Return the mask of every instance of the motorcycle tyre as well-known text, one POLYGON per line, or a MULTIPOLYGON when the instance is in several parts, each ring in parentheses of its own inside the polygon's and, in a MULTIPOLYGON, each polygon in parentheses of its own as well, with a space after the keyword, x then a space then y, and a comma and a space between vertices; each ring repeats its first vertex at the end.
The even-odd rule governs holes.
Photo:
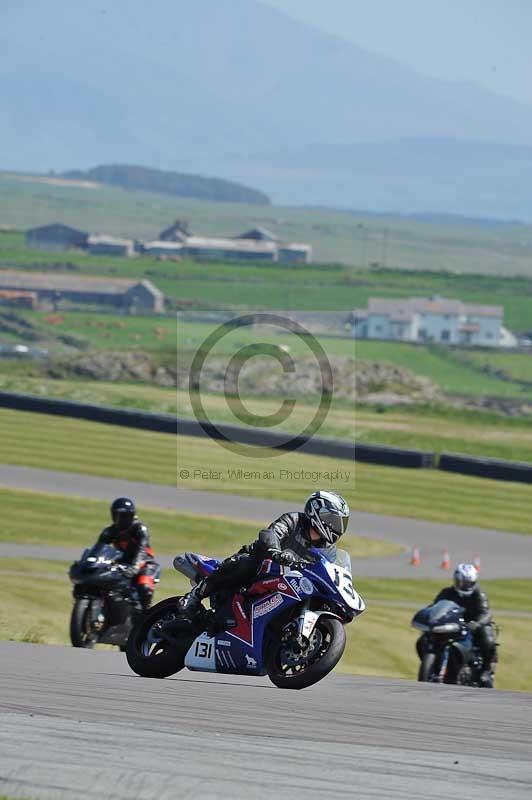
POLYGON ((174 597, 160 602, 150 608, 133 627, 128 638, 126 649, 126 657, 129 665, 134 672, 142 677, 162 679, 183 670, 186 654, 196 636, 196 632, 191 632, 190 637, 183 641, 183 645, 176 650, 167 649, 155 656, 145 656, 139 652, 139 639, 145 630, 167 611, 176 609, 178 598, 174 597))
POLYGON ((473 674, 471 668, 468 666, 462 666, 458 671, 455 682, 457 685, 466 686, 474 686, 473 674))
POLYGON ((85 619, 90 607, 90 600, 84 597, 76 600, 72 611, 70 623, 70 637, 73 647, 88 649, 93 649, 97 641, 97 638, 90 638, 83 635, 85 619))
POLYGON ((329 617, 323 617, 317 622, 318 626, 327 628, 331 636, 331 642, 328 649, 320 659, 311 665, 301 673, 289 676, 281 674, 276 667, 276 658, 280 643, 273 649, 267 668, 268 675, 273 684, 279 688, 288 689, 301 689, 306 688, 318 682, 331 672, 341 659, 346 645, 346 635, 344 626, 340 620, 329 617))
POLYGON ((428 682, 433 671, 436 658, 435 653, 426 653, 422 658, 418 673, 418 682, 428 682))

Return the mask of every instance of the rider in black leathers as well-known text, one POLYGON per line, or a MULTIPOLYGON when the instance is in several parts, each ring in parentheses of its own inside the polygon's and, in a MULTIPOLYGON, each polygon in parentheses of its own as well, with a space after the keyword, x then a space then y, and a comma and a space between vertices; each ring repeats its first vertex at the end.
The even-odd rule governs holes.
POLYGON ((303 512, 291 512, 283 514, 266 528, 260 531, 256 540, 222 562, 213 574, 201 581, 186 595, 180 600, 180 608, 185 617, 192 618, 198 610, 202 599, 220 591, 229 592, 249 584, 255 576, 263 560, 269 558, 288 567, 296 562, 311 560, 307 549, 314 547, 324 549, 329 559, 334 561, 336 550, 335 543, 346 530, 349 518, 349 508, 344 499, 335 493, 326 491, 317 491, 308 498, 303 512))
MULTIPOLYGON (((451 601, 464 608, 464 619, 473 634, 475 643, 480 650, 483 660, 483 669, 481 680, 484 686, 491 686, 493 681, 494 665, 497 661, 496 640, 492 620, 492 614, 486 593, 482 591, 477 581, 478 573, 473 564, 459 564, 454 573, 454 585, 442 589, 436 597, 433 603, 443 600, 451 601)), ((418 642, 418 653, 421 657, 423 636, 418 642)))
POLYGON ((130 578, 137 589, 143 612, 151 605, 154 588, 154 577, 158 571, 158 565, 149 541, 149 534, 147 526, 137 517, 134 502, 128 498, 123 497, 115 499, 110 507, 112 524, 103 529, 98 539, 98 543, 110 543, 123 553, 120 563, 125 575, 130 578))

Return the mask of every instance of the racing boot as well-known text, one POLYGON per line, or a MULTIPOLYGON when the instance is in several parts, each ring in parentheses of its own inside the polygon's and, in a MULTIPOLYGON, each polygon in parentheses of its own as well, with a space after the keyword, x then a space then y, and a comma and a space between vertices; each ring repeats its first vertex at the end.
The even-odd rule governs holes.
POLYGON ((201 581, 179 600, 178 607, 180 615, 185 619, 191 621, 196 617, 201 608, 201 600, 205 597, 206 587, 206 581, 205 579, 201 581))
POLYGON ((494 666, 493 661, 484 661, 484 667, 480 675, 479 681, 480 687, 485 688, 493 688, 494 670, 494 666))

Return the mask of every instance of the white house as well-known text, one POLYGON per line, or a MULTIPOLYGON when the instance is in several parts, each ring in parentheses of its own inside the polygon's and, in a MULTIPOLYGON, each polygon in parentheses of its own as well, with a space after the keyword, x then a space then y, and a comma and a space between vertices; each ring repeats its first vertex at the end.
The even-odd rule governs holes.
POLYGON ((355 309, 351 315, 352 333, 355 338, 364 338, 394 340, 413 342, 436 342, 444 344, 458 344, 500 347, 514 347, 517 343, 516 338, 503 326, 504 308, 500 306, 493 306, 463 303, 460 301, 434 296, 430 298, 410 298, 402 300, 381 298, 369 298, 367 309, 355 309))

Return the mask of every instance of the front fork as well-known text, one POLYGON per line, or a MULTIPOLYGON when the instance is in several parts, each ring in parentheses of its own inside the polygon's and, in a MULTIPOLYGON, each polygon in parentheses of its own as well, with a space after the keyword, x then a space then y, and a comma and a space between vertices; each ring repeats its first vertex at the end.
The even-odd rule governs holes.
POLYGON ((319 615, 309 611, 309 602, 307 601, 302 604, 300 614, 297 621, 298 623, 298 633, 297 637, 299 642, 303 644, 303 639, 309 639, 316 621, 319 615))
POLYGON ((298 641, 302 644, 307 644, 320 617, 323 616, 333 617, 337 619, 341 619, 338 615, 328 611, 311 611, 309 607, 310 605, 309 601, 306 601, 302 604, 300 613, 298 617, 298 641))
POLYGON ((89 616, 91 629, 95 631, 100 631, 104 626, 105 622, 104 605, 104 601, 100 598, 94 598, 90 601, 89 610, 89 616))
POLYGON ((439 683, 444 683, 447 673, 450 655, 450 647, 451 646, 447 645, 444 650, 440 664, 440 667, 437 679, 439 683))

